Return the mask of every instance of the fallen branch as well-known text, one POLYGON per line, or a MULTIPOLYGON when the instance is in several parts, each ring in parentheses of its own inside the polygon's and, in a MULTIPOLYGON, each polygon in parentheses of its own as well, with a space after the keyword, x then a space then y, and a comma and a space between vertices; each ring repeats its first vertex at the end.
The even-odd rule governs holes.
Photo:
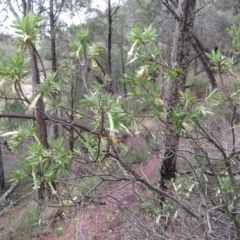
POLYGON ((23 196, 19 199, 15 201, 8 206, 3 209, 0 213, 0 216, 9 208, 12 206, 13 206, 25 198, 33 193, 33 191, 30 192, 23 196))
POLYGON ((11 186, 0 198, 0 203, 1 203, 5 201, 6 201, 7 198, 13 193, 17 186, 18 182, 17 180, 16 182, 14 182, 11 186))

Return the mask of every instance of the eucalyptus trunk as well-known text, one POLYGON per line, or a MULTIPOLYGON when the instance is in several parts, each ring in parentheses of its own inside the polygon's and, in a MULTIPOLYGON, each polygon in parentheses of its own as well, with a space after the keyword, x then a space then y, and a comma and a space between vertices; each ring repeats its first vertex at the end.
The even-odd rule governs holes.
POLYGON ((181 107, 179 104, 180 95, 179 92, 180 90, 184 91, 187 73, 189 62, 189 58, 190 50, 192 42, 192 32, 195 13, 196 0, 180 0, 179 3, 179 8, 181 13, 179 21, 177 23, 175 47, 175 53, 173 56, 174 64, 180 69, 182 70, 178 72, 177 79, 171 82, 168 90, 166 102, 167 106, 167 112, 166 123, 164 131, 164 148, 162 164, 160 170, 160 186, 162 189, 166 189, 166 180, 170 180, 175 178, 176 168, 176 163, 178 151, 179 139, 179 135, 177 131, 173 129, 173 125, 171 121, 171 117, 173 112, 176 108, 181 107))
POLYGON ((3 163, 2 151, 1 146, 1 141, 0 144, 0 195, 4 192, 5 186, 4 172, 3 163))
POLYGON ((112 46, 113 42, 112 38, 113 30, 113 21, 114 17, 120 8, 119 5, 114 9, 113 10, 111 0, 107 0, 107 8, 108 26, 108 32, 107 49, 107 65, 108 70, 107 72, 111 80, 107 85, 105 88, 107 92, 113 94, 113 84, 112 67, 112 46))
MULTIPOLYGON (((35 116, 35 120, 36 132, 39 139, 39 140, 44 147, 48 149, 49 147, 48 140, 46 123, 44 117, 45 112, 43 99, 41 98, 40 97, 36 104, 35 116)), ((39 69, 38 69, 36 53, 35 54, 34 49, 29 47, 28 50, 29 61, 30 65, 30 69, 32 80, 33 94, 35 94, 35 90, 37 86, 40 82, 39 69)), ((38 201, 43 202, 44 202, 45 198, 46 198, 45 193, 45 187, 43 182, 37 192, 38 196, 38 201)), ((41 177, 42 172, 38 172, 38 173, 41 177)))
MULTIPOLYGON (((44 118, 45 112, 43 99, 41 98, 40 97, 36 104, 36 109, 34 113, 35 115, 35 120, 36 132, 40 142, 45 148, 49 148, 48 140, 46 123, 44 118)), ((29 64, 32 82, 33 96, 35 96, 35 90, 38 84, 40 84, 40 79, 38 66, 37 61, 37 53, 35 48, 32 44, 27 47, 27 52, 29 60, 29 64)), ((25 17, 27 15, 29 11, 33 9, 33 1, 31 0, 22 0, 22 12, 25 17)), ((8 4, 10 10, 16 18, 20 18, 19 17, 12 4, 11 5, 11 1, 7 0, 7 4, 8 4)), ((38 191, 38 196, 39 200, 43 200, 44 198, 44 189, 42 185, 41 185, 39 190, 38 191)))
MULTIPOLYGON (((56 20, 54 16, 54 5, 53 0, 50 0, 49 5, 50 3, 50 10, 49 14, 50 22, 50 28, 51 46, 51 55, 52 69, 52 73, 56 73, 57 71, 57 62, 56 45, 56 39, 55 28, 55 24, 56 20)), ((56 140, 59 136, 59 131, 58 126, 55 122, 54 127, 54 137, 56 140)), ((57 110, 54 114, 54 116, 58 117, 57 112, 57 110)), ((57 94, 54 94, 54 99, 58 98, 57 97, 57 94)), ((61 11, 60 9, 59 11, 61 11)))
POLYGON ((112 93, 112 84, 113 86, 112 77, 112 45, 112 16, 113 18, 112 11, 111 0, 108 0, 108 37, 107 48, 108 62, 108 73, 111 80, 107 87, 107 91, 110 93, 112 93))
MULTIPOLYGON (((211 69, 209 65, 209 60, 204 56, 205 49, 202 43, 197 37, 195 34, 191 34, 194 39, 194 41, 192 41, 192 46, 198 56, 199 60, 200 60, 207 74, 213 89, 216 88, 217 88, 216 80, 212 70, 211 69)), ((176 21, 181 22, 183 18, 181 13, 180 14, 176 13, 168 1, 160 0, 172 15, 175 19, 176 21)), ((175 2, 174 6, 176 7, 179 6, 179 9, 182 5, 183 0, 179 1, 173 1, 175 2)), ((171 1, 172 3, 174 2, 172 1, 171 1)), ((179 24, 181 23, 176 23, 179 24)), ((174 53, 176 52, 175 50, 174 53)))
MULTIPOLYGON (((39 139, 41 143, 45 148, 49 148, 47 133, 47 129, 46 124, 44 117, 45 112, 43 100, 42 98, 38 98, 40 99, 37 101, 35 114, 36 124, 36 131, 39 139)), ((35 54, 33 49, 32 48, 28 48, 28 53, 30 65, 30 69, 32 80, 33 92, 35 95, 35 90, 38 84, 40 84, 40 79, 39 72, 37 64, 37 59, 36 54, 35 54)))
MULTIPOLYGON (((46 123, 44 119, 45 110, 44 107, 43 99, 41 98, 37 101, 36 106, 35 116, 36 124, 36 132, 41 143, 45 148, 49 148, 48 140, 47 135, 47 130, 46 123)), ((27 52, 29 59, 30 70, 32 81, 33 96, 35 96, 35 90, 38 84, 40 84, 40 79, 38 66, 37 61, 37 55, 35 47, 29 45, 27 49, 27 52)), ((23 14, 25 17, 28 13, 28 12, 32 10, 33 2, 32 0, 23 0, 22 2, 23 14)), ((17 16, 16 14, 16 18, 19 18, 18 14, 17 16)))

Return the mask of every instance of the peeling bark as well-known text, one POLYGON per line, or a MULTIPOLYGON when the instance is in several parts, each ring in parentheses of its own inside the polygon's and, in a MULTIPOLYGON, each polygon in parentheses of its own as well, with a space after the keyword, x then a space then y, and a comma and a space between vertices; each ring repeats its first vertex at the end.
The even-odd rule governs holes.
POLYGON ((177 67, 181 69, 175 81, 171 82, 169 88, 167 96, 167 108, 168 114, 166 120, 166 125, 164 131, 164 147, 163 160, 162 165, 160 169, 160 186, 163 190, 167 188, 166 184, 166 180, 170 180, 175 178, 176 168, 176 164, 179 141, 179 135, 173 128, 171 120, 171 116, 173 112, 173 110, 177 108, 180 97, 179 91, 181 90, 184 91, 188 67, 189 58, 190 50, 192 42, 192 31, 194 19, 195 12, 196 0, 183 0, 179 2, 182 14, 182 16, 177 24, 179 24, 177 28, 178 32, 176 44, 176 48, 175 61, 177 67))
MULTIPOLYGON (((50 28, 51 46, 51 55, 52 69, 52 73, 56 73, 57 71, 57 62, 56 45, 56 41, 55 26, 55 22, 54 11, 53 4, 54 6, 53 0, 50 0, 49 5, 50 3, 50 11, 49 15, 50 21, 50 28)), ((56 140, 59 136, 59 132, 58 125, 56 124, 54 124, 54 137, 56 140)), ((58 94, 54 94, 54 98, 55 100, 57 96, 56 95, 58 94)), ((56 117, 57 115, 57 110, 55 113, 56 117)), ((61 10, 62 9, 58 10, 61 11, 61 10)))

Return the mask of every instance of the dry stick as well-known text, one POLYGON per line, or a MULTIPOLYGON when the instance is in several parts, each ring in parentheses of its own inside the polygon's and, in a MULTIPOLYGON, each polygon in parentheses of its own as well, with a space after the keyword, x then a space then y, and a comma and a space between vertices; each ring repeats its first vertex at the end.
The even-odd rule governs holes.
POLYGON ((27 197, 33 193, 33 191, 30 192, 22 197, 11 204, 5 208, 4 207, 3 211, 0 212, 0 216, 8 209, 12 206, 13 206, 19 202, 27 197))
MULTIPOLYGON (((94 135, 96 135, 100 136, 100 134, 99 132, 87 127, 88 126, 83 125, 78 122, 74 121, 70 122, 69 119, 52 116, 49 116, 45 114, 44 115, 45 120, 50 120, 54 122, 59 123, 63 125, 70 126, 74 126, 81 129, 94 135)), ((0 114, 0 118, 9 118, 26 119, 30 119, 35 120, 36 118, 36 117, 32 115, 10 114, 0 114)), ((106 135, 101 135, 104 136, 106 135)))
MULTIPOLYGON (((129 206, 123 203, 113 196, 111 195, 108 196, 114 200, 114 201, 118 203, 118 206, 120 210, 121 210, 124 215, 133 226, 137 224, 147 231, 149 232, 150 230, 150 233, 153 237, 152 230, 147 227, 146 224, 147 223, 142 223, 138 217, 132 210, 132 209, 129 208, 129 206), (130 212, 129 216, 124 209, 124 208, 128 210, 130 212), (131 216, 132 218, 128 217, 131 216)), ((166 240, 166 238, 162 236, 157 236, 160 238, 164 240, 166 240)), ((160 226, 159 226, 159 227, 163 228, 160 226)))
POLYGON ((4 202, 4 200, 5 202, 7 198, 13 193, 16 188, 18 184, 18 181, 17 181, 15 182, 11 185, 11 186, 0 198, 0 203, 4 202))
POLYGON ((201 217, 199 216, 187 206, 171 195, 167 192, 159 188, 153 186, 153 185, 143 178, 135 171, 126 165, 124 161, 120 158, 115 148, 113 143, 111 143, 111 146, 115 154, 109 153, 109 155, 116 159, 116 160, 120 162, 120 164, 136 178, 136 180, 142 183, 146 186, 151 190, 159 194, 163 194, 162 195, 176 203, 186 211, 187 213, 198 221, 202 220, 201 219, 201 217))
POLYGON ((235 193, 236 193, 235 198, 232 204, 233 204, 233 208, 234 209, 230 210, 227 203, 225 202, 223 197, 221 198, 224 203, 226 210, 226 212, 234 223, 235 226, 238 239, 240 239, 240 223, 237 218, 237 214, 233 212, 236 208, 239 201, 239 197, 237 188, 236 187, 236 183, 232 169, 230 165, 230 159, 225 152, 223 147, 222 147, 221 143, 218 144, 207 132, 207 131, 198 124, 199 127, 205 135, 208 141, 214 145, 222 154, 223 158, 223 161, 228 173, 233 189, 235 193))

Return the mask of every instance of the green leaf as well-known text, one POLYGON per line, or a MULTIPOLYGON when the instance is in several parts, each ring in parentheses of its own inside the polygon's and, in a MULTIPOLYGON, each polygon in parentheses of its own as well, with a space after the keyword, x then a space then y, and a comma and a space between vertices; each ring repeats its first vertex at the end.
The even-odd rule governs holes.
POLYGON ((150 25, 148 28, 144 29, 144 31, 142 35, 142 40, 145 44, 147 43, 155 40, 156 32, 155 28, 154 30, 150 25))
POLYGON ((161 215, 158 215, 157 219, 156 217, 156 224, 159 224, 161 217, 161 215))
POLYGON ((36 92, 42 94, 42 96, 52 96, 51 94, 57 93, 57 92, 61 90, 60 85, 56 82, 57 80, 57 73, 55 73, 50 75, 47 78, 39 84, 37 85, 36 92))
POLYGON ((220 60, 222 53, 221 55, 221 51, 219 47, 216 52, 216 58, 220 60))
POLYGON ((11 181, 13 180, 17 180, 18 181, 23 179, 27 176, 19 171, 12 171, 11 173, 10 171, 9 177, 11 181))
POLYGON ((39 93, 34 99, 29 107, 29 110, 36 108, 36 105, 38 101, 41 96, 41 93, 39 93))
POLYGON ((238 31, 236 25, 233 25, 229 30, 228 28, 228 32, 232 38, 233 39, 237 37, 238 35, 238 31))
POLYGON ((0 135, 0 137, 4 137, 14 135, 16 135, 20 132, 16 131, 10 131, 12 132, 7 132, 5 133, 0 135))
POLYGON ((136 61, 137 59, 137 57, 135 57, 131 59, 127 64, 127 65, 136 61))
POLYGON ((134 122, 135 135, 141 134, 140 133, 140 132, 137 125, 136 121, 134 119, 133 124, 134 122))
POLYGON ((0 76, 4 78, 4 80, 9 82, 14 85, 14 83, 18 82, 17 83, 21 84, 23 79, 28 75, 27 62, 25 59, 25 54, 15 52, 9 56, 6 60, 5 59, 1 65, 0 63, 0 76))
MULTIPOLYGON (((85 57, 84 54, 84 52, 86 52, 89 45, 88 42, 88 38, 89 32, 88 28, 83 28, 79 30, 76 36, 76 40, 74 42, 70 43, 70 47, 75 51, 75 57, 78 59, 82 58, 80 57, 85 57)), ((100 51, 100 46, 96 44, 93 44, 93 45, 89 47, 89 53, 92 59, 96 58, 97 57, 100 51)))
POLYGON ((58 238, 62 236, 63 232, 63 227, 59 226, 61 227, 57 227, 55 230, 56 235, 58 238))
POLYGON ((213 57, 210 53, 205 52, 205 55, 210 59, 208 60, 212 60, 212 62, 214 58, 213 57))
POLYGON ((91 44, 93 45, 89 46, 88 52, 89 52, 90 59, 92 59, 92 60, 97 58, 98 57, 101 50, 101 47, 97 44, 91 44))
POLYGON ((234 38, 233 41, 232 45, 234 45, 231 47, 235 50, 238 49, 239 45, 239 38, 234 38))
POLYGON ((127 134, 128 133, 131 137, 132 135, 128 128, 121 123, 119 124, 125 131, 126 129, 127 134))
POLYGON ((115 136, 114 122, 113 121, 112 114, 109 112, 107 112, 108 117, 109 121, 109 126, 110 136, 113 137, 115 136))
POLYGON ((37 40, 37 36, 41 29, 37 25, 40 20, 40 18, 38 14, 34 14, 32 11, 29 11, 29 13, 27 15, 13 21, 12 27, 16 29, 15 33, 19 35, 20 35, 17 39, 18 45, 23 48, 24 48, 28 45, 30 45, 36 41, 37 40))
MULTIPOLYGON (((128 53, 128 57, 130 57, 134 55, 134 52, 137 47, 138 43, 138 41, 135 41, 131 47, 128 53)), ((131 63, 132 59, 131 61, 127 64, 131 63)))
POLYGON ((48 184, 51 190, 52 194, 52 195, 56 195, 57 193, 57 192, 54 188, 51 182, 48 182, 48 184))
POLYGON ((193 104, 195 102, 195 98, 191 93, 190 89, 186 89, 186 90, 185 92, 181 91, 180 90, 181 99, 186 108, 191 104, 193 104))
POLYGON ((32 170, 33 184, 33 188, 32 186, 33 190, 36 190, 40 188, 40 186, 38 184, 35 172, 33 171, 32 170))
POLYGON ((232 46, 233 50, 237 50, 239 48, 240 44, 240 29, 237 29, 236 25, 233 25, 228 31, 228 32, 230 35, 232 39, 232 46))
POLYGON ((176 79, 178 75, 177 71, 175 70, 177 69, 169 69, 171 68, 167 69, 164 73, 164 77, 165 77, 167 81, 171 81, 176 80, 176 79))
POLYGON ((138 43, 141 41, 142 35, 140 28, 138 28, 137 26, 135 27, 134 28, 128 37, 128 38, 130 42, 134 42, 136 41, 138 43))
POLYGON ((209 95, 204 99, 207 100, 218 100, 219 94, 218 93, 218 89, 217 88, 215 89, 209 93, 209 95))

